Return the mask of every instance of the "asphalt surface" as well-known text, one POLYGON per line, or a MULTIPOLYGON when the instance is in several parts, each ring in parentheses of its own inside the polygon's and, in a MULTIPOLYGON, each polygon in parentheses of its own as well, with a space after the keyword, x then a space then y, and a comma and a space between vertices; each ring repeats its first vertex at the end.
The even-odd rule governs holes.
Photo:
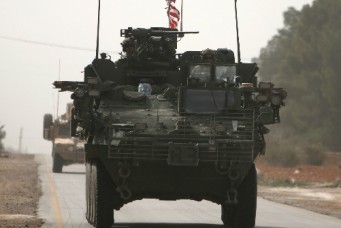
MULTIPOLYGON (((40 165, 39 172, 43 194, 40 200, 39 205, 38 216, 46 221, 43 227, 71 228, 76 227, 87 228, 93 227, 88 224, 85 218, 85 169, 84 165, 74 165, 63 167, 63 173, 57 174, 51 172, 51 164, 52 160, 50 156, 42 155, 37 155, 36 159, 40 165)), ((126 205, 119 211, 114 211, 115 217, 115 228, 223 228, 220 216, 220 206, 216 204, 206 201, 199 202, 187 200, 171 201, 149 200, 140 200, 126 205)), ((341 220, 309 211, 268 201, 258 197, 258 206, 257 213, 256 228, 341 228, 341 220)))

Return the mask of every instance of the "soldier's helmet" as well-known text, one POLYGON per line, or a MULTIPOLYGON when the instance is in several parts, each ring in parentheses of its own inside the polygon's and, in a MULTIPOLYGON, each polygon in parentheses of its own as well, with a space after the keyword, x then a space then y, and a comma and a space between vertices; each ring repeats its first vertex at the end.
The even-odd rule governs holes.
POLYGON ((122 48, 123 51, 126 52, 131 48, 134 48, 135 47, 134 40, 130 37, 128 37, 124 39, 121 44, 122 48))
POLYGON ((214 61, 215 53, 215 51, 211 49, 207 48, 208 49, 203 50, 201 54, 202 58, 202 61, 205 62, 210 62, 214 61))

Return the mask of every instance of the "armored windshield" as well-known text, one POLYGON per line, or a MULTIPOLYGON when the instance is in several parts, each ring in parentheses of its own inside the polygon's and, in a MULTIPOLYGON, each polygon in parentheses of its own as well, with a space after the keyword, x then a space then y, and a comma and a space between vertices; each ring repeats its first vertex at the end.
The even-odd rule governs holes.
POLYGON ((194 78, 199 80, 199 82, 206 82, 210 81, 211 77, 211 65, 205 64, 195 64, 190 66, 190 78, 194 78))
POLYGON ((58 130, 58 134, 59 136, 70 137, 70 128, 68 124, 62 124, 64 125, 60 125, 58 130))
POLYGON ((215 77, 217 81, 222 81, 224 80, 232 83, 236 74, 236 66, 234 65, 217 65, 215 69, 215 77))

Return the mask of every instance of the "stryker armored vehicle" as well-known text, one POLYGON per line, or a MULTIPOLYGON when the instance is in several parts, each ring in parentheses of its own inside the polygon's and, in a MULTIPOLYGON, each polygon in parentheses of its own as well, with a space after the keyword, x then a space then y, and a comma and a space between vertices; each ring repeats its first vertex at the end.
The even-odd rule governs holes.
POLYGON ((86 217, 89 223, 97 227, 110 227, 114 222, 113 209, 118 210, 125 205, 133 201, 148 198, 167 200, 189 199, 198 201, 207 200, 220 205, 222 209, 221 218, 226 227, 249 228, 255 225, 257 191, 256 169, 253 161, 265 152, 264 134, 269 132, 265 125, 280 122, 279 110, 286 96, 285 89, 275 88, 272 82, 258 82, 256 75, 258 68, 256 63, 241 63, 239 53, 237 63, 233 52, 225 47, 216 50, 188 51, 180 54, 176 54, 177 38, 186 34, 173 29, 160 27, 144 28, 133 28, 121 29, 122 44, 125 55, 117 61, 112 61, 108 55, 103 53, 98 58, 98 47, 96 57, 84 70, 84 81, 75 82, 67 81, 57 81, 53 84, 62 91, 71 91, 74 102, 71 121, 71 135, 85 140, 86 174, 86 217))
POLYGON ((52 114, 44 114, 43 131, 43 138, 52 142, 52 170, 54 173, 58 173, 62 172, 63 165, 64 166, 79 163, 84 163, 85 159, 84 148, 84 143, 77 138, 71 137, 71 129, 70 125, 71 121, 71 112, 72 103, 67 104, 67 112, 54 120, 52 114))

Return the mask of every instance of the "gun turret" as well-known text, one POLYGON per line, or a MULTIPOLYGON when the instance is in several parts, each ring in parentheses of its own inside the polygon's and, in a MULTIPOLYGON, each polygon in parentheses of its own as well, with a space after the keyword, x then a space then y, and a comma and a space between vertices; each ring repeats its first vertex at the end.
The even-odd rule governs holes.
POLYGON ((174 60, 176 52, 177 46, 177 38, 182 37, 186 34, 191 34, 200 33, 193 31, 185 32, 179 31, 176 29, 160 27, 152 27, 147 29, 143 28, 139 28, 133 29, 132 27, 128 27, 128 29, 121 29, 121 37, 125 37, 125 42, 122 43, 123 50, 126 50, 125 45, 126 43, 134 47, 134 54, 130 55, 136 57, 140 60, 164 61, 168 62, 174 60))
POLYGON ((176 29, 160 27, 151 27, 150 29, 140 28, 133 29, 132 27, 128 27, 128 29, 121 29, 121 37, 133 37, 138 39, 141 38, 153 36, 159 36, 176 35, 182 37, 186 34, 197 34, 200 32, 196 31, 189 31, 185 32, 183 31, 179 31, 176 29))

